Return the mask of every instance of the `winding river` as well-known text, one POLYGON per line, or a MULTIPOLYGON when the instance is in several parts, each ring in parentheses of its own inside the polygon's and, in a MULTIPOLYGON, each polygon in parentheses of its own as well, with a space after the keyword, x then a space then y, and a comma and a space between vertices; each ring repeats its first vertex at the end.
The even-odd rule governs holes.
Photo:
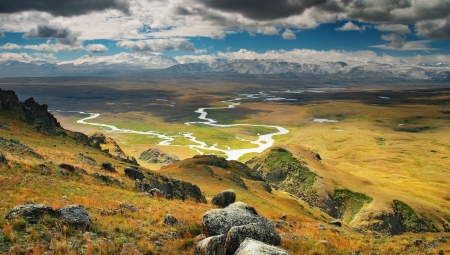
MULTIPOLYGON (((239 149, 233 149, 227 146, 223 146, 228 149, 220 149, 217 144, 210 146, 205 142, 198 140, 193 133, 185 132, 178 132, 178 135, 169 135, 155 131, 140 131, 123 128, 119 128, 115 126, 101 123, 90 122, 101 115, 99 113, 95 113, 72 111, 62 111, 58 110, 55 112, 67 112, 85 114, 89 115, 88 117, 75 121, 79 124, 91 125, 105 128, 107 132, 127 133, 134 134, 151 135, 163 140, 158 145, 169 146, 184 146, 196 150, 198 153, 203 154, 202 150, 214 151, 224 153, 227 157, 228 160, 237 160, 242 156, 249 153, 260 153, 274 144, 273 136, 286 134, 290 132, 281 126, 249 124, 218 124, 216 119, 207 118, 208 112, 206 111, 211 110, 234 108, 240 104, 242 98, 236 98, 231 100, 223 101, 221 102, 228 104, 226 107, 220 107, 200 108, 194 112, 201 114, 197 118, 201 121, 195 122, 187 122, 186 125, 190 125, 194 124, 199 125, 207 125, 220 128, 244 126, 253 127, 264 127, 271 128, 278 131, 272 133, 260 135, 258 133, 258 139, 253 141, 247 140, 237 137, 235 138, 247 142, 258 147, 239 149), (191 145, 174 145, 170 144, 175 140, 176 137, 183 137, 189 140, 194 144, 191 145)), ((258 94, 239 94, 247 98, 258 98, 266 95, 262 92, 258 94)))

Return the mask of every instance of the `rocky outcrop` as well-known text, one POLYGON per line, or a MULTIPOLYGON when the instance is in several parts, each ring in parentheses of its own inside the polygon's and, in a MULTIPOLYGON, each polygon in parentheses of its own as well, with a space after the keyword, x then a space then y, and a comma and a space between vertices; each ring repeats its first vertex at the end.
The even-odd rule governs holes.
POLYGON ((5 156, 0 152, 0 164, 7 164, 8 162, 5 156))
POLYGON ((251 239, 252 238, 246 238, 241 244, 238 249, 234 254, 237 255, 289 255, 289 253, 283 249, 269 245, 259 241, 251 239))
POLYGON ((90 143, 97 147, 104 149, 104 151, 113 157, 117 159, 131 164, 138 165, 137 160, 133 157, 127 156, 125 153, 116 142, 115 140, 111 138, 104 135, 103 133, 99 132, 93 132, 88 134, 88 138, 90 143))
POLYGON ((202 219, 202 225, 204 234, 209 237, 199 243, 195 249, 197 254, 225 254, 229 255, 234 253, 245 239, 249 237, 271 245, 281 245, 281 238, 272 225, 267 219, 257 214, 254 208, 242 202, 236 202, 222 209, 214 209, 205 213, 202 219))
POLYGON ((93 224, 92 222, 92 218, 91 216, 82 205, 71 205, 64 207, 57 210, 57 211, 60 215, 60 218, 63 223, 66 224, 70 225, 76 228, 91 229, 93 224))
POLYGON ((190 184, 192 183, 176 180, 162 175, 154 174, 148 174, 142 181, 137 179, 135 183, 136 188, 140 191, 148 192, 154 190, 155 188, 159 190, 160 194, 169 199, 182 199, 180 200, 192 199, 198 202, 206 203, 206 198, 201 192, 200 188, 196 185, 190 184))
POLYGON ((9 115, 19 119, 20 120, 33 126, 34 129, 48 135, 52 133, 57 133, 62 130, 61 126, 54 116, 48 112, 48 106, 44 104, 42 106, 38 103, 32 98, 27 99, 25 102, 20 102, 17 96, 14 91, 8 90, 0 90, 0 111, 7 111, 10 113, 9 115))
POLYGON ((0 147, 11 154, 13 154, 20 157, 29 156, 34 158, 41 159, 44 157, 42 156, 29 147, 20 143, 18 140, 10 139, 5 139, 1 137, 0 138, 0 147))
POLYGON ((123 183, 119 180, 118 179, 111 176, 99 174, 97 173, 95 173, 91 176, 98 180, 108 184, 115 184, 119 186, 123 186, 123 183))
POLYGON ((39 204, 27 203, 29 204, 21 205, 17 206, 11 209, 7 214, 5 218, 8 220, 14 219, 20 217, 26 219, 29 223, 34 224, 38 223, 41 218, 46 214, 51 215, 55 215, 56 213, 51 206, 50 206, 43 204, 39 204))
POLYGON ((175 163, 180 161, 178 157, 175 155, 165 153, 158 149, 149 149, 141 153, 138 159, 141 160, 145 161, 149 163, 161 163, 162 165, 163 166, 175 163))
POLYGON ((229 205, 235 202, 236 196, 235 191, 231 189, 220 192, 215 196, 214 196, 211 203, 221 208, 227 207, 229 205))
POLYGON ((142 171, 137 168, 139 167, 133 166, 129 167, 124 168, 124 172, 126 176, 133 180, 139 179, 141 182, 144 178, 144 175, 142 171))

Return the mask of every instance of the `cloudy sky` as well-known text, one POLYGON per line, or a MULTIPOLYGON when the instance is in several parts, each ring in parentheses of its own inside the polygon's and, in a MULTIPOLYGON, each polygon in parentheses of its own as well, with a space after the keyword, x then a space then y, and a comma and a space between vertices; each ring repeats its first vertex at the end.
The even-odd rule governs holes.
POLYGON ((121 52, 140 53, 159 53, 178 58, 212 58, 217 57, 240 58, 271 58, 290 59, 298 57, 316 56, 320 57, 333 56, 352 58, 417 58, 450 63, 450 0, 223 0, 13 0, 0 0, 0 60, 11 59, 25 60, 38 59, 52 61, 73 60, 85 55, 113 55, 121 52))

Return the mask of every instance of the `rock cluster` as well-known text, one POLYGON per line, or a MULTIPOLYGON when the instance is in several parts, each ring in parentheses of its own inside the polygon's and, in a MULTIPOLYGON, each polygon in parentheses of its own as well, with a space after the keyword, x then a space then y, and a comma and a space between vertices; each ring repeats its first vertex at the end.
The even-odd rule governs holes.
POLYGON ((124 172, 126 176, 127 176, 133 180, 139 179, 141 182, 144 178, 144 175, 141 170, 139 170, 137 166, 132 166, 124 168, 124 172))
MULTIPOLYGON (((205 213, 202 219, 202 224, 204 233, 207 238, 199 242, 195 249, 195 255, 202 255, 214 254, 219 255, 228 255, 235 254, 236 251, 241 250, 241 254, 288 254, 283 250, 273 246, 281 245, 281 238, 272 225, 265 217, 258 215, 254 208, 242 202, 235 202, 222 209, 214 209, 205 213), (252 247, 255 242, 263 248, 258 248, 261 252, 253 253, 248 253, 248 247, 252 247), (271 251, 278 251, 278 253, 271 253, 271 251)), ((224 194, 231 194, 230 190, 219 193, 220 197, 224 194)))
POLYGON ((206 199, 198 186, 190 183, 166 177, 166 176, 154 174, 148 174, 142 181, 136 178, 135 185, 136 189, 142 192, 146 192, 153 197, 156 194, 163 197, 170 199, 182 199, 180 200, 192 199, 198 202, 206 203, 206 199))
POLYGON ((91 215, 87 211, 82 205, 71 205, 54 210, 52 207, 44 204, 39 204, 29 203, 24 205, 20 205, 13 208, 8 212, 5 218, 8 220, 13 219, 20 217, 26 219, 29 223, 34 224, 38 223, 41 218, 45 215, 49 215, 58 218, 65 224, 69 225, 76 228, 91 229, 93 224, 91 215))

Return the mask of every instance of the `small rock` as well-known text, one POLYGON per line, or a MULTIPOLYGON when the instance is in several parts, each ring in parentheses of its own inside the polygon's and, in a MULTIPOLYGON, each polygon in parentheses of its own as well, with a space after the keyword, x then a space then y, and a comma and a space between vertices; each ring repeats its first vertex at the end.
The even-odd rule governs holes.
POLYGON ((328 229, 324 226, 320 225, 318 228, 318 230, 325 230, 328 229))
POLYGON ((157 196, 160 197, 163 195, 161 191, 162 190, 156 189, 158 188, 154 188, 150 190, 147 193, 153 197, 157 196))
POLYGON ((75 171, 75 167, 69 164, 65 163, 60 163, 59 167, 62 169, 64 169, 70 172, 74 172, 75 171))
POLYGON ((326 240, 320 240, 319 242, 322 244, 327 245, 330 243, 326 240))
POLYGON ((7 160, 5 156, 0 152, 0 163, 6 164, 7 162, 7 160))
POLYGON ((78 228, 91 229, 93 224, 92 221, 92 217, 82 205, 68 205, 70 206, 63 207, 57 210, 63 223, 68 224, 76 228, 78 228))
POLYGON ((340 227, 342 226, 342 224, 340 220, 334 220, 330 222, 329 223, 329 224, 334 225, 340 227))
POLYGON ((246 238, 241 244, 238 249, 234 254, 237 255, 289 255, 289 253, 283 249, 273 246, 264 243, 250 238, 246 238))
POLYGON ((178 223, 178 221, 175 217, 170 214, 166 214, 165 218, 164 219, 164 224, 167 225, 174 225, 178 223))
POLYGON ((415 239, 417 240, 414 240, 413 244, 414 242, 414 245, 419 246, 423 244, 423 240, 419 239, 415 239))
POLYGON ((104 170, 112 172, 116 172, 116 170, 112 165, 111 163, 107 162, 102 162, 101 164, 101 168, 104 170))
POLYGON ((284 214, 278 218, 281 220, 285 220, 283 221, 287 220, 287 216, 288 215, 284 214))
POLYGON ((221 208, 224 208, 231 204, 235 202, 236 196, 234 190, 230 189, 228 190, 226 190, 219 193, 212 199, 212 204, 213 204, 221 208))
POLYGON ((129 210, 133 212, 137 212, 138 210, 138 208, 130 204, 126 203, 121 203, 120 205, 119 203, 119 208, 124 208, 129 210))
POLYGON ((154 242, 155 245, 161 247, 163 246, 163 243, 160 241, 158 240, 154 242))
POLYGON ((219 235, 215 236, 212 236, 202 240, 196 246, 194 252, 195 255, 224 255, 226 254, 225 245, 225 235, 219 235))
POLYGON ((127 176, 133 180, 139 179, 141 182, 144 178, 144 174, 139 169, 132 167, 126 167, 124 170, 126 176, 127 176))

